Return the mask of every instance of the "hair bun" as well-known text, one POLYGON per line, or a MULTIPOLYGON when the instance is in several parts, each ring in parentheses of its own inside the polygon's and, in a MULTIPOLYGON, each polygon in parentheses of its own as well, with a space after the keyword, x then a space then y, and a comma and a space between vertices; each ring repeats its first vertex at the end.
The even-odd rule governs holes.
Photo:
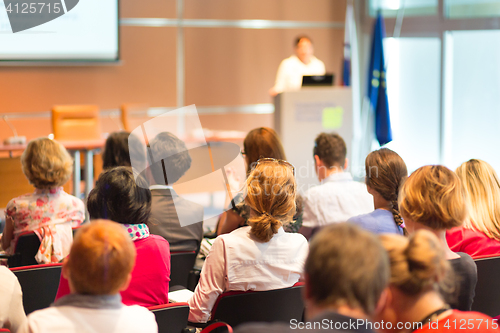
POLYGON ((260 241, 264 242, 268 242, 273 236, 273 235, 277 233, 282 224, 283 223, 267 212, 263 212, 260 216, 252 218, 248 220, 249 225, 251 226, 252 232, 260 241))
POLYGON ((406 255, 408 266, 408 271, 414 283, 422 288, 426 286, 443 280, 447 269, 447 261, 441 245, 435 235, 428 231, 420 230, 412 236, 404 253, 406 255))

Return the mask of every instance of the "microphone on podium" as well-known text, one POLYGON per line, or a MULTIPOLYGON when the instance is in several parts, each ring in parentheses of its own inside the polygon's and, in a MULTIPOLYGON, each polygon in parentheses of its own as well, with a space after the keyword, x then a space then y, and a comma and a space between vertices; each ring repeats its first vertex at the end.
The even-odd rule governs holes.
POLYGON ((17 132, 14 126, 8 121, 8 117, 4 114, 3 119, 12 131, 14 135, 14 136, 9 137, 4 140, 4 144, 8 145, 12 145, 19 144, 21 145, 26 143, 26 137, 24 136, 18 136, 17 132))

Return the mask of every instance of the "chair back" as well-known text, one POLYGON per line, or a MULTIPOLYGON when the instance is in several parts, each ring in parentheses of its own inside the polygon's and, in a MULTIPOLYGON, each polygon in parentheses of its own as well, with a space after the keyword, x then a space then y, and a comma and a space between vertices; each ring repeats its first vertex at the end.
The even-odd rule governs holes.
POLYGON ((171 303, 167 304, 161 305, 156 306, 148 307, 149 310, 154 313, 158 328, 158 333, 181 333, 183 329, 187 327, 188 323, 189 307, 187 303, 171 303))
POLYGON ((58 106, 54 106, 52 110, 52 128, 54 136, 54 139, 62 141, 72 141, 93 140, 97 140, 101 139, 101 127, 98 106, 92 105, 62 105, 58 106))
POLYGON ((12 268, 11 270, 17 277, 21 285, 23 296, 23 304, 26 315, 34 311, 48 307, 54 302, 58 289, 61 272, 62 264, 59 263, 55 264, 46 264, 33 266, 12 268))
POLYGON ((39 265, 35 258, 40 246, 40 241, 37 235, 33 231, 29 231, 21 234, 18 238, 14 251, 14 254, 8 258, 8 266, 11 268, 24 266, 39 265))
POLYGON ((121 113, 120 116, 122 124, 123 130, 130 132, 132 129, 129 119, 131 113, 136 112, 141 112, 146 113, 149 108, 148 104, 127 103, 126 104, 122 104, 120 108, 121 113))
POLYGON ((476 286, 474 300, 472 306, 472 310, 484 313, 492 317, 500 315, 500 290, 498 287, 498 278, 500 275, 500 257, 491 257, 487 258, 477 259, 475 261, 477 268, 477 274, 478 278, 476 286))
POLYGON ((202 330, 201 333, 232 333, 233 331, 232 327, 226 323, 222 322, 216 322, 209 325, 202 330))
POLYGON ((22 170, 21 165, 21 160, 20 156, 15 156, 11 158, 0 158, 0 184, 2 184, 2 189, 0 192, 0 207, 6 207, 10 200, 26 193, 31 193, 34 191, 34 187, 29 182, 22 170))
POLYGON ((170 281, 169 286, 181 285, 187 288, 188 284, 189 274, 193 268, 195 263, 196 257, 196 253, 193 251, 189 252, 171 252, 171 270, 170 281))
POLYGON ((216 302, 212 311, 212 320, 225 322, 234 327, 246 322, 280 322, 289 323, 293 318, 301 322, 304 310, 301 292, 303 287, 303 283, 299 283, 289 288, 266 291, 232 291, 221 294, 216 302))

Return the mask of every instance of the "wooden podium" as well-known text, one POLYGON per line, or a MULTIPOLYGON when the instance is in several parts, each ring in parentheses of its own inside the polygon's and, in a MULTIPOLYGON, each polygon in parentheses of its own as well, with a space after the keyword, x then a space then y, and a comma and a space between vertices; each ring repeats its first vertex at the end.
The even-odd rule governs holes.
POLYGON ((288 161, 295 166, 297 182, 301 193, 305 192, 309 187, 318 184, 314 164, 313 151, 315 138, 320 132, 337 133, 345 140, 347 147, 347 157, 351 162, 354 127, 352 108, 352 93, 350 87, 308 87, 301 90, 281 93, 275 99, 274 126, 282 141, 288 161))

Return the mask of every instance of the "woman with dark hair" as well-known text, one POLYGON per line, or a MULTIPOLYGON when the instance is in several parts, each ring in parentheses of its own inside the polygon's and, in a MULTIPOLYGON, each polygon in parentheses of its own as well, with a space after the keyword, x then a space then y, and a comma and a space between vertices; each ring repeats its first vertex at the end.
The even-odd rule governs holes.
POLYGON ((103 161, 103 169, 106 170, 114 167, 123 166, 136 168, 140 172, 144 169, 145 159, 145 151, 144 146, 137 137, 130 133, 125 131, 121 131, 119 132, 114 132, 109 135, 106 141, 102 157, 103 161))
POLYGON ((399 191, 408 174, 406 165, 401 157, 395 152, 387 148, 383 148, 372 152, 367 156, 365 161, 366 179, 367 190, 373 196, 375 211, 370 213, 353 217, 347 221, 356 224, 370 231, 378 234, 383 233, 388 233, 407 234, 398 206, 398 197, 399 191))
MULTIPOLYGON (((244 139, 242 155, 244 156, 247 167, 247 177, 260 158, 272 158, 280 160, 286 160, 284 149, 277 134, 273 129, 266 127, 261 127, 250 131, 244 139)), ((221 217, 217 229, 217 235, 229 233, 240 227, 248 225, 248 221, 250 213, 250 209, 240 195, 235 197, 232 203, 232 209, 227 211, 221 217)), ((283 227, 288 232, 298 232, 302 224, 302 197, 297 193, 296 200, 296 212, 293 217, 293 221, 283 227)))
MULTIPOLYGON (((108 219, 121 224, 133 240, 137 253, 136 263, 132 272, 132 277, 129 287, 121 293, 122 300, 125 305, 133 305, 150 306, 168 303, 168 292, 170 277, 170 255, 169 244, 163 237, 150 234, 147 223, 151 210, 151 193, 145 180, 139 175, 136 180, 131 169, 126 167, 116 167, 103 172, 97 181, 96 186, 89 194, 87 205, 89 213, 91 219, 108 219)), ((56 299, 69 293, 68 281, 61 276, 60 284, 56 299)))

